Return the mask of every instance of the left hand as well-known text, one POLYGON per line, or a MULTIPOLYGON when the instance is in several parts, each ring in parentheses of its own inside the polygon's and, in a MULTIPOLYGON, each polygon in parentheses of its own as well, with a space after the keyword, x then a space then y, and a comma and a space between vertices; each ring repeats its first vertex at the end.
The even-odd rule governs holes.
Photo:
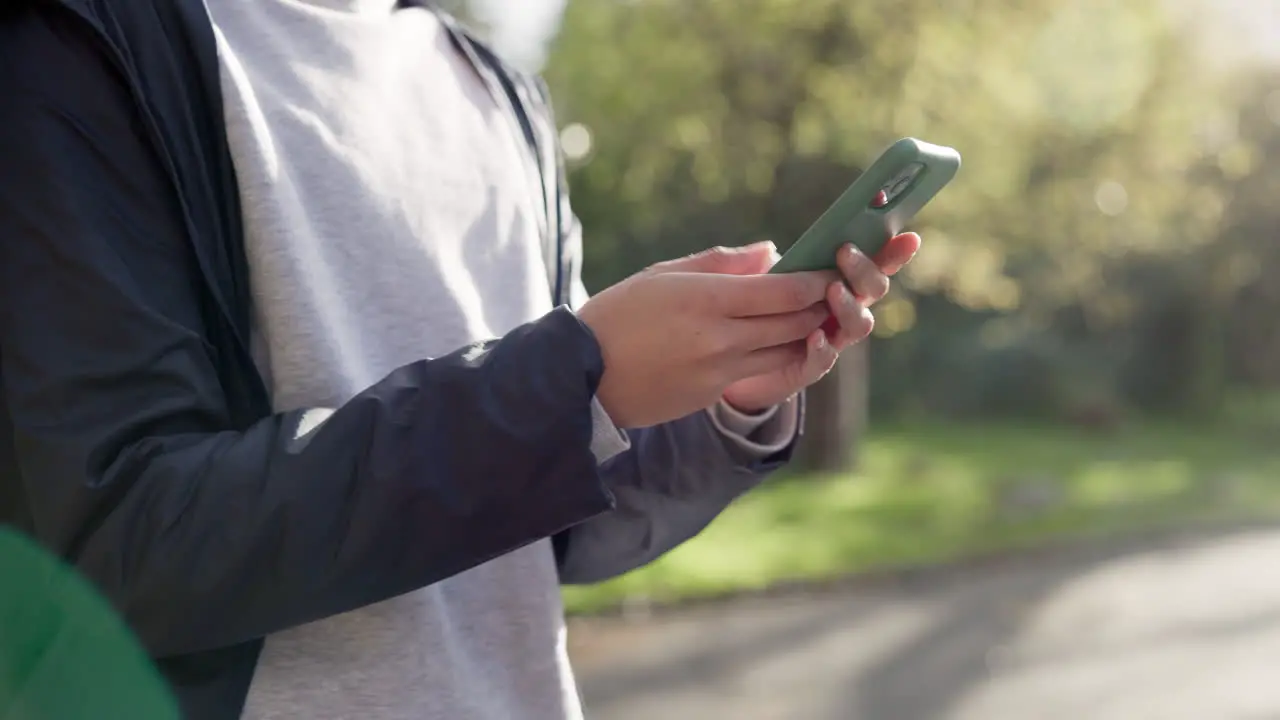
POLYGON ((891 277, 910 261, 920 248, 921 238, 914 233, 904 233, 894 237, 871 259, 850 245, 844 246, 836 256, 842 280, 831 283, 827 290, 826 301, 832 316, 824 326, 796 345, 796 361, 780 370, 734 382, 723 394, 723 399, 735 408, 748 413, 759 412, 782 402, 822 378, 835 364, 842 350, 865 339, 875 326, 870 306, 885 296, 889 289, 891 277))

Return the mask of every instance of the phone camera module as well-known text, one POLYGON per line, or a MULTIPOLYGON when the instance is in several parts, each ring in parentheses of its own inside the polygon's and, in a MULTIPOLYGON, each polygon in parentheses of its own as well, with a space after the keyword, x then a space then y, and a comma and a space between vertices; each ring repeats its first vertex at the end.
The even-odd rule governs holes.
POLYGON ((882 208, 887 206, 909 189, 924 168, 922 163, 913 163, 885 184, 872 200, 871 208, 882 208))

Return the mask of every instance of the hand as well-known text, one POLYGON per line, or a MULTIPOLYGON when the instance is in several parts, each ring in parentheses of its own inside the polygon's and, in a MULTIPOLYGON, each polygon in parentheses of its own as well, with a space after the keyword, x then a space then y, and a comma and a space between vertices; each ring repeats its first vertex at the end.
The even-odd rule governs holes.
POLYGON ((654 266, 592 297, 578 312, 579 318, 593 331, 603 352, 605 371, 596 395, 615 424, 621 427, 644 427, 679 418, 715 404, 732 384, 745 378, 773 376, 805 361, 805 339, 818 331, 830 314, 825 299, 829 286, 840 281, 836 273, 759 274, 773 263, 777 252, 769 242, 738 249, 719 248, 654 266))
MULTIPOLYGON (((838 254, 837 261, 843 281, 831 282, 824 296, 831 315, 821 328, 808 336, 796 354, 796 361, 790 365, 738 381, 725 390, 723 399, 734 407, 748 413, 762 411, 785 400, 822 378, 834 365, 841 351, 867 337, 874 327, 874 318, 869 307, 888 293, 891 277, 910 261, 920 247, 920 237, 913 233, 905 233, 892 238, 874 258, 868 258, 851 245, 845 245, 838 254)), ((755 271, 765 272, 767 267, 755 271)))

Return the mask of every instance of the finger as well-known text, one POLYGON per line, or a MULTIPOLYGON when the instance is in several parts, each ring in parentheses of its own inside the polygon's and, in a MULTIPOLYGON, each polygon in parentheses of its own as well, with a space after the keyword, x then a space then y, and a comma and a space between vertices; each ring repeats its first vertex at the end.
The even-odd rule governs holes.
POLYGON ((873 258, 875 264, 879 266, 882 272, 891 277, 903 268, 911 260, 921 247, 921 237, 914 233, 904 233, 891 238, 873 258))
POLYGON ((827 339, 821 331, 811 335, 806 344, 807 354, 801 366, 795 389, 799 390, 809 386, 821 379, 834 367, 839 357, 839 349, 827 339))
POLYGON ((725 277, 719 279, 715 292, 719 308, 727 317, 743 318, 794 313, 824 301, 827 285, 836 278, 836 274, 828 271, 725 277))
POLYGON ((866 305, 870 305, 883 298, 888 291, 890 284, 889 277, 869 258, 852 245, 844 245, 837 255, 837 264, 845 280, 855 293, 866 305))
POLYGON ((809 352, 812 336, 810 338, 798 340, 782 345, 759 349, 742 356, 733 368, 733 376, 735 380, 781 372, 785 372, 797 378, 801 376, 809 352))
POLYGON ((839 357, 839 352, 819 329, 802 341, 797 341, 784 346, 759 350, 743 360, 744 371, 749 371, 746 377, 783 372, 783 383, 789 392, 796 392, 816 382, 832 369, 839 357))
POLYGON ((827 319, 821 327, 829 341, 836 338, 840 328, 839 322, 834 314, 829 314, 827 319))
POLYGON ((736 347, 742 350, 753 350, 782 345, 807 338, 812 332, 821 327, 830 315, 827 304, 820 302, 796 312, 736 319, 733 326, 736 347))
POLYGON ((778 248, 771 242, 765 241, 741 247, 714 247, 689 256, 656 264, 649 269, 654 272, 688 272, 742 275, 752 275, 767 272, 776 260, 778 248))
MULTIPOLYGON (((835 320, 837 326, 834 332, 825 332, 837 352, 866 338, 874 328, 874 317, 865 304, 857 299, 847 286, 842 283, 834 283, 828 288, 827 303, 831 315, 835 320)), ((828 330, 830 326, 824 325, 824 331, 828 330)))

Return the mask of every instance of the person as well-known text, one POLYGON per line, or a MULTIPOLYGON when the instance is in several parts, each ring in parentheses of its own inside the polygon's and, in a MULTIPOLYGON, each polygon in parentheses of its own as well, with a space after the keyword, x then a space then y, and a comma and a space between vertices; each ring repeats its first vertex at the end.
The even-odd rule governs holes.
POLYGON ((838 273, 765 274, 777 255, 768 244, 714 250, 654 266, 589 298, 580 279, 582 232, 569 203, 549 101, 541 81, 513 70, 431 3, 389 0, 162 0, 22 0, 0 22, 0 428, 2 518, 70 561, 112 601, 162 670, 188 718, 411 718, 559 720, 582 715, 566 653, 559 584, 596 582, 644 565, 694 535, 731 502, 789 459, 802 425, 802 391, 872 329, 871 305, 920 245, 917 235, 899 235, 874 261, 845 248, 838 273))

